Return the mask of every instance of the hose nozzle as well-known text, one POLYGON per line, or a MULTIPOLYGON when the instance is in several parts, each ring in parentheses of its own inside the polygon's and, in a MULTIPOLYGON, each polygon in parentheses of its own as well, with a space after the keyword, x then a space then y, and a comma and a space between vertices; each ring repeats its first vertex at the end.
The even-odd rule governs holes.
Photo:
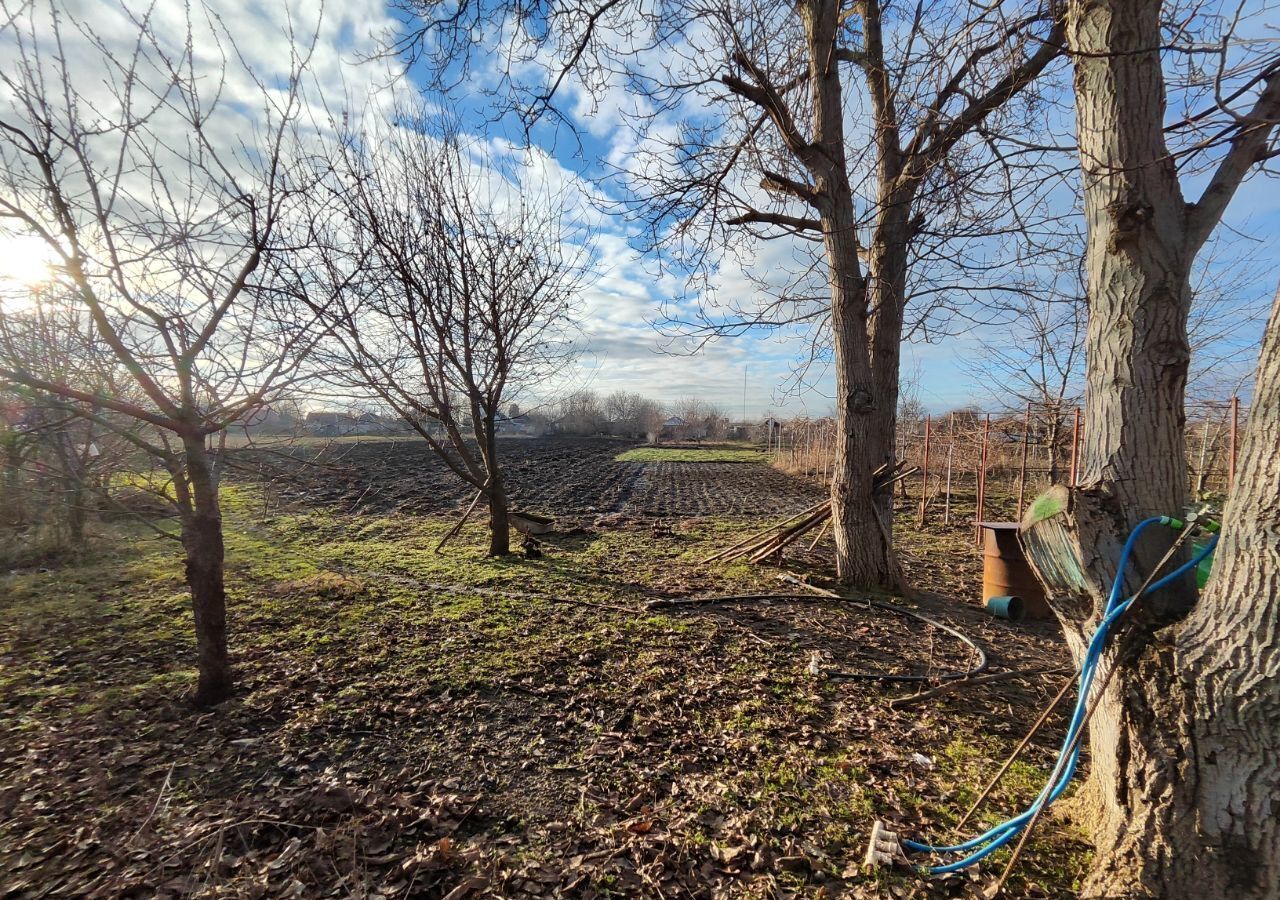
POLYGON ((892 866, 899 863, 908 864, 907 859, 896 832, 889 830, 880 819, 873 823, 872 831, 863 863, 864 868, 874 868, 884 866, 892 866))

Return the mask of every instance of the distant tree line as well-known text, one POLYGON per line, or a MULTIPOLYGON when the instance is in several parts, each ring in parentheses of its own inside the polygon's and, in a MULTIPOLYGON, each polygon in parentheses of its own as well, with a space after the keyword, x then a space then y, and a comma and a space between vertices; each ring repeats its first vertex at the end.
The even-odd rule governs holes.
POLYGON ((542 434, 600 435, 649 440, 672 439, 719 440, 730 436, 731 423, 725 411, 715 404, 692 396, 662 403, 637 393, 620 390, 604 395, 588 390, 578 390, 564 397, 557 402, 530 412, 526 417, 532 430, 542 434))

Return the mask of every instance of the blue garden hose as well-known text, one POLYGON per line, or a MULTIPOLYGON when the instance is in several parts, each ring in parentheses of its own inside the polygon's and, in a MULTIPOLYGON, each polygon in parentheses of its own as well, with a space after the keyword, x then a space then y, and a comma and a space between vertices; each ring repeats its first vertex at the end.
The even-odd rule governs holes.
MULTIPOLYGON (((1080 732, 1084 725, 1090 691, 1101 655, 1111 628, 1130 606, 1135 598, 1121 599, 1125 572, 1138 538, 1145 528, 1156 523, 1179 530, 1186 526, 1181 520, 1167 516, 1156 516, 1142 521, 1131 532, 1121 553, 1117 572, 1102 619, 1090 640, 1080 673, 1077 700, 1054 768, 1042 791, 1025 811, 960 844, 945 846, 902 840, 902 848, 911 852, 948 855, 967 854, 958 860, 939 866, 917 866, 918 871, 928 875, 944 875, 972 866, 1014 838, 1045 807, 1057 800, 1066 789, 1075 773, 1081 749, 1080 732)), ((1196 569, 1213 551, 1218 538, 1216 533, 1192 559, 1150 585, 1147 589, 1148 594, 1167 585, 1196 569)))

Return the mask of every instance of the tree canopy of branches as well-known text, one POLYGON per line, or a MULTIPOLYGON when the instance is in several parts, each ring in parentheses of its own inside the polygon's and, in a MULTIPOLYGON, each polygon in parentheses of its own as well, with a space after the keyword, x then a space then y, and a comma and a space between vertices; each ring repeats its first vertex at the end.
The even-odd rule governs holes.
POLYGON ((625 391, 614 391, 604 398, 604 414, 611 434, 626 437, 643 437, 658 432, 662 418, 661 408, 658 403, 639 394, 625 391))
POLYGON ((63 10, 31 4, 6 21, 0 34, 7 54, 0 76, 8 101, 0 117, 0 229, 38 239, 53 255, 58 298, 79 312, 60 321, 64 337, 82 348, 97 348, 69 372, 50 367, 50 348, 28 339, 42 326, 20 307, 0 307, 0 382, 21 389, 122 438, 157 461, 168 475, 167 494, 177 508, 195 617, 199 677, 195 700, 203 705, 226 698, 233 682, 227 644, 218 458, 211 450, 211 438, 266 404, 296 377, 315 331, 295 303, 310 287, 299 250, 307 238, 294 214, 310 186, 291 162, 308 51, 295 45, 283 90, 245 70, 233 42, 217 19, 189 9, 184 33, 162 33, 145 14, 129 18, 136 36, 126 53, 63 10), (238 145, 224 139, 241 124, 219 93, 231 72, 259 87, 266 119, 238 145), (221 54, 223 80, 203 80, 194 73, 195 46, 204 54, 221 54))
POLYGON ((323 314, 332 327, 337 379, 347 388, 374 395, 406 420, 459 477, 482 493, 489 505, 492 554, 509 553, 508 502, 497 441, 502 405, 561 369, 576 353, 574 314, 587 272, 589 234, 570 222, 565 197, 554 191, 511 181, 493 166, 481 164, 451 131, 433 136, 424 117, 399 117, 394 124, 349 136, 331 195, 337 209, 331 254, 335 282, 351 281, 351 287, 323 314))
POLYGON ((1063 440, 1071 411, 1082 401, 1085 332, 1087 315, 1080 260, 1076 259, 1065 272, 1050 264, 1039 271, 1040 289, 1011 299, 1008 321, 979 333, 978 350, 966 357, 965 368, 1009 412, 1029 411, 1029 424, 1046 442, 1049 454, 1049 481, 1056 485, 1061 479, 1063 440))
MULTIPOLYGON (((100 408, 91 419, 80 415, 81 406, 19 384, 0 386, 0 442, 4 449, 4 475, 0 495, 7 523, 32 529, 30 545, 52 551, 83 548, 88 517, 93 508, 111 500, 112 474, 122 471, 127 461, 138 454, 130 444, 145 427, 137 419, 100 408)), ((22 362, 29 374, 47 383, 73 384, 89 394, 126 398, 139 393, 109 348, 93 340, 95 331, 85 310, 67 300, 57 285, 37 285, 7 299, 21 299, 21 310, 0 315, 0 359, 22 362)))
POLYGON ((974 198, 1017 195, 1031 177, 1023 160, 1044 148, 1002 142, 1001 134, 1035 120, 1035 104, 1012 103, 1060 54, 1061 26, 1049 5, 1039 3, 921 4, 906 8, 876 0, 806 0, 793 4, 730 0, 642 4, 620 0, 516 0, 510 2, 403 0, 412 17, 395 48, 417 53, 442 80, 461 78, 490 34, 502 34, 500 94, 528 125, 561 115, 556 104, 568 90, 599 103, 618 89, 637 97, 629 120, 636 132, 633 159, 620 175, 630 199, 623 202, 646 229, 648 246, 662 248, 690 276, 713 268, 719 256, 710 248, 757 238, 788 238, 813 247, 800 311, 767 307, 748 323, 732 322, 726 329, 816 317, 828 330, 835 372, 838 448, 832 494, 839 575, 846 581, 867 585, 895 584, 901 579, 892 548, 890 501, 875 493, 873 472, 892 458, 899 361, 911 268, 950 239, 992 230, 970 210, 974 198))

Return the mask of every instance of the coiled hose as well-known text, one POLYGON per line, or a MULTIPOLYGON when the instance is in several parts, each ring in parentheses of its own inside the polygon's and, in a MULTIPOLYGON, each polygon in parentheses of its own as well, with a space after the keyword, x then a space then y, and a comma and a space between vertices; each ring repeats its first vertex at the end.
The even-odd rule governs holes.
MULTIPOLYGON (((1124 574, 1139 536, 1149 526, 1159 524, 1181 529, 1186 526, 1179 520, 1158 515, 1140 522, 1129 535, 1121 554, 1117 571, 1102 619, 1090 640, 1078 680, 1078 695, 1054 769, 1041 792, 1025 811, 1000 823, 968 841, 952 845, 936 845, 908 840, 902 840, 902 848, 908 852, 964 856, 952 862, 935 866, 917 866, 918 870, 927 875, 944 875, 972 866, 1010 841, 1046 807, 1058 799, 1068 786, 1077 768, 1081 747, 1080 732, 1086 721, 1089 695, 1104 647, 1114 624, 1130 607, 1138 595, 1122 600, 1124 574)), ((1213 552, 1217 539, 1216 533, 1191 560, 1150 584, 1145 592, 1150 593, 1172 583, 1193 570, 1213 552)))

